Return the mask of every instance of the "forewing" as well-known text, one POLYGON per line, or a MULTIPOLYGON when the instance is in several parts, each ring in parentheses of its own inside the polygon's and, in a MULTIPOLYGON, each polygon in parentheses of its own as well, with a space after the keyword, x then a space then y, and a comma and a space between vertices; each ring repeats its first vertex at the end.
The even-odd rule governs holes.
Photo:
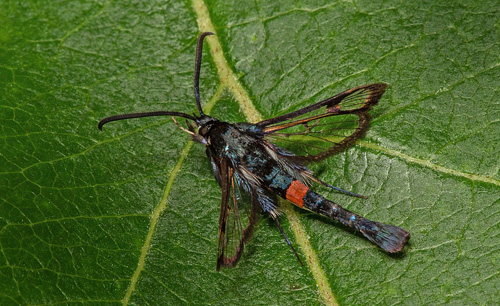
POLYGON ((289 158, 303 161, 315 161, 323 159, 348 148, 364 135, 369 126, 370 120, 369 111, 378 101, 385 91, 387 84, 377 83, 358 87, 350 89, 330 98, 291 113, 260 122, 256 124, 263 132, 266 138, 279 147, 295 154, 289 158))
POLYGON ((257 214, 258 204, 257 206, 253 196, 251 204, 244 202, 249 196, 241 190, 235 177, 234 169, 229 166, 229 162, 223 160, 220 164, 220 173, 222 193, 219 224, 219 234, 217 264, 217 271, 222 267, 235 267, 240 258, 244 248, 244 243, 246 243, 252 234, 257 214))

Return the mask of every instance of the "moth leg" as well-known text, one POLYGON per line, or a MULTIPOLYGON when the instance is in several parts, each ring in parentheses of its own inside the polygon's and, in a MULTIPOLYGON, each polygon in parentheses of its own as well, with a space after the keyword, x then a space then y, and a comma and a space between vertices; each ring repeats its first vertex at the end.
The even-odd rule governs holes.
POLYGON ((274 220, 282 235, 287 243, 288 244, 295 255, 297 259, 302 266, 304 265, 300 258, 298 254, 289 240, 287 236, 282 228, 278 219, 277 216, 271 214, 272 219, 274 220))
POLYGON ((319 179, 311 175, 308 175, 307 177, 316 182, 325 186, 333 189, 340 192, 353 196, 365 199, 367 199, 367 197, 362 195, 351 192, 334 186, 322 181, 319 179))
MULTIPOLYGON (((173 115, 172 118, 175 124, 183 131, 193 136, 196 134, 193 131, 186 129, 180 125, 177 121, 173 115)), ((189 124, 188 126, 190 126, 189 124)))

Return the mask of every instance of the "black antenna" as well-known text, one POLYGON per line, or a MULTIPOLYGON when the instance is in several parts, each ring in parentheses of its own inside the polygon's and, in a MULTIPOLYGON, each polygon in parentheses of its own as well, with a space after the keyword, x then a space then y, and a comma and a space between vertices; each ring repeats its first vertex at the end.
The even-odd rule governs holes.
MULTIPOLYGON (((197 121, 197 117, 193 116, 183 113, 179 112, 161 111, 157 111, 153 112, 135 113, 117 115, 113 116, 107 117, 101 120, 98 125, 98 129, 101 130, 104 124, 114 121, 136 118, 156 116, 176 116, 183 117, 190 120, 197 121)), ((204 116, 201 106, 199 90, 199 81, 201 64, 203 43, 204 38, 209 35, 214 35, 210 32, 203 32, 198 38, 196 48, 195 64, 194 81, 194 89, 196 102, 198 110, 199 110, 200 116, 204 116)))
POLYGON ((183 113, 179 112, 161 111, 157 111, 155 112, 132 113, 118 115, 107 117, 101 120, 98 125, 98 130, 102 130, 103 125, 110 122, 115 121, 126 119, 146 117, 157 116, 177 116, 186 118, 191 120, 196 121, 196 118, 190 115, 183 113))
POLYGON ((202 56, 203 42, 204 38, 209 35, 213 35, 213 33, 209 32, 203 32, 198 38, 197 42, 196 51, 195 61, 194 82, 194 90, 197 107, 199 111, 200 116, 204 116, 201 106, 199 90, 199 84, 200 72, 202 56))

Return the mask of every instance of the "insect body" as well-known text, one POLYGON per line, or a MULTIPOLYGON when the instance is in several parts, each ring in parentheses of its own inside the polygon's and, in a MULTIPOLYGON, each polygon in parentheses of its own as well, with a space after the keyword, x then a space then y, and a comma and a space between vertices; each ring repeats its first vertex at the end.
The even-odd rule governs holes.
POLYGON ((192 116, 184 113, 164 111, 118 115, 105 118, 99 124, 99 129, 108 122, 125 119, 153 116, 169 116, 186 118, 187 128, 180 127, 192 136, 193 140, 205 145, 214 175, 222 190, 222 196, 219 223, 219 235, 217 268, 235 266, 240 258, 244 247, 251 235, 259 211, 264 211, 274 220, 285 239, 301 263, 300 259, 279 223, 279 209, 276 195, 301 208, 306 209, 333 219, 361 233, 369 240, 391 254, 401 251, 411 235, 400 227, 372 221, 347 210, 311 190, 309 185, 314 182, 357 197, 364 197, 330 185, 316 178, 306 166, 308 162, 321 160, 350 146, 366 132, 370 120, 368 112, 372 106, 376 104, 385 91, 386 85, 381 83, 362 86, 348 90, 325 100, 290 113, 253 124, 247 123, 230 124, 204 114, 201 108, 199 92, 199 78, 203 39, 212 33, 204 32, 198 39, 196 51, 194 85, 195 97, 199 115, 192 116), (242 211, 245 206, 250 207, 246 214, 248 218, 244 217, 242 211))

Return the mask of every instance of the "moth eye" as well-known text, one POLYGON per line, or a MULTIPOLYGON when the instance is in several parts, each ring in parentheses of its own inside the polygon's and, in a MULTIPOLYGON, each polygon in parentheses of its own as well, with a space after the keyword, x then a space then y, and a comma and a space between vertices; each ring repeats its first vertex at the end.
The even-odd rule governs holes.
POLYGON ((203 136, 204 135, 206 135, 208 131, 208 128, 204 126, 203 126, 199 128, 198 133, 203 136))

